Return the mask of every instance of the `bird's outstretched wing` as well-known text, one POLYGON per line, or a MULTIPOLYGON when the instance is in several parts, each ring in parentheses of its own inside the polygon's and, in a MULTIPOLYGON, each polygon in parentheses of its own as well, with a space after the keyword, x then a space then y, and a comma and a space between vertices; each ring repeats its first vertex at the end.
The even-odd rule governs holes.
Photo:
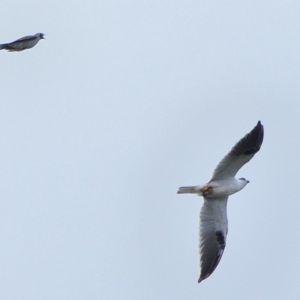
POLYGON ((204 199, 204 203, 201 210, 200 215, 200 241, 199 245, 201 273, 198 282, 199 283, 211 275, 217 266, 221 258, 225 248, 226 242, 226 237, 228 229, 227 212, 226 213, 227 201, 228 197, 221 198, 214 198, 204 199))
POLYGON ((237 143, 231 150, 221 161, 216 168, 210 181, 220 180, 234 177, 240 168, 245 164, 250 161, 253 156, 259 151, 263 141, 264 131, 263 126, 259 120, 256 126, 237 143))

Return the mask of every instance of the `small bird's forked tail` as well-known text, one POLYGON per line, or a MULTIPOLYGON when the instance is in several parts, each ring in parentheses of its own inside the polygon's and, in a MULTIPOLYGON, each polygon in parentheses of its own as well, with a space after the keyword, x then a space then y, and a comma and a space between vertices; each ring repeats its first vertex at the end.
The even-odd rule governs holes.
POLYGON ((197 194, 199 191, 198 186, 189 186, 187 187, 180 187, 177 192, 177 194, 187 194, 185 193, 197 194))

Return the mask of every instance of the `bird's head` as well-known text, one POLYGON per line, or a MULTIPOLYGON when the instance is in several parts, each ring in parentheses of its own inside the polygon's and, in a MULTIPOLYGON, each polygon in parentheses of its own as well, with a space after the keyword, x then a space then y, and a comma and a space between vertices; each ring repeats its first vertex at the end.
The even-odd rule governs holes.
POLYGON ((246 178, 240 178, 238 179, 240 183, 244 188, 250 181, 245 179, 246 178))
POLYGON ((35 36, 39 37, 41 39, 45 39, 44 34, 42 33, 36 33, 35 36))

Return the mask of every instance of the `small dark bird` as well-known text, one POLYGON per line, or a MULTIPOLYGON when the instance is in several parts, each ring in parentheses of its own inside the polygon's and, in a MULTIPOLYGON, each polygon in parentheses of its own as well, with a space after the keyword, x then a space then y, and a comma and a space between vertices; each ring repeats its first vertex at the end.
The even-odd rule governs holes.
POLYGON ((0 50, 2 50, 4 49, 9 51, 10 52, 22 51, 33 47, 40 41, 38 40, 44 39, 44 34, 42 33, 37 33, 37 34, 30 36, 26 36, 19 39, 13 42, 4 44, 0 44, 0 50))

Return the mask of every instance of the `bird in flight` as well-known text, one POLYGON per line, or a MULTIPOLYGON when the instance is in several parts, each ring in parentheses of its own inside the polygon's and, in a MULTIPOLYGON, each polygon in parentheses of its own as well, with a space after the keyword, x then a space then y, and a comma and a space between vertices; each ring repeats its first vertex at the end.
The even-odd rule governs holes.
POLYGON ((204 202, 200 214, 200 241, 199 245, 200 259, 200 265, 201 271, 198 283, 207 278, 213 273, 220 261, 225 248, 228 229, 227 211, 226 210, 228 197, 242 189, 250 182, 244 178, 234 178, 241 167, 252 159, 253 156, 259 151, 263 141, 264 131, 263 125, 259 121, 255 127, 239 141, 221 161, 217 166, 210 181, 204 185, 194 186, 180 187, 177 193, 182 194, 189 193, 203 196, 204 202))
POLYGON ((34 35, 30 36, 26 36, 19 39, 10 43, 2 44, 0 44, 0 50, 2 50, 4 49, 9 51, 10 52, 22 51, 33 47, 40 41, 38 40, 44 39, 44 34, 42 33, 37 33, 34 35))

